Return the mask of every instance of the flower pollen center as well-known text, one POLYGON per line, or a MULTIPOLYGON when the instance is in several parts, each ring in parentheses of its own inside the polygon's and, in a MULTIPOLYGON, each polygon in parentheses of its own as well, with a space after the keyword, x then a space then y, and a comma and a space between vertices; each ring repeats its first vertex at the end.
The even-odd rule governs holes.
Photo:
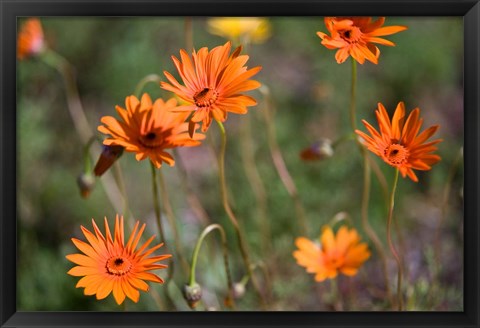
POLYGON ((132 266, 131 262, 128 259, 117 256, 115 256, 110 258, 107 262, 105 266, 108 274, 120 276, 126 274, 131 270, 132 266))
POLYGON ((408 149, 406 149, 403 145, 399 144, 390 144, 384 151, 384 155, 388 163, 392 165, 399 165, 404 164, 408 161, 409 153, 408 149))
POLYGON ((350 43, 355 43, 361 40, 362 33, 358 27, 350 27, 352 28, 340 31, 339 32, 341 38, 350 43))
POLYGON ((145 134, 140 136, 138 140, 140 144, 147 148, 155 148, 159 147, 163 145, 164 140, 161 133, 149 132, 145 134))
POLYGON ((218 95, 218 94, 214 89, 208 88, 204 88, 204 89, 196 93, 193 97, 194 100, 197 107, 207 107, 213 105, 217 99, 218 95))

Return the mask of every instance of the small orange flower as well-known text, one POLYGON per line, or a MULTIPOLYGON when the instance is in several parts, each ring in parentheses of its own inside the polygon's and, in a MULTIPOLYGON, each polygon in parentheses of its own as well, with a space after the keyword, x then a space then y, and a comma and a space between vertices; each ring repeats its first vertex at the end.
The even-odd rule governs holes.
MULTIPOLYGON (((248 106, 257 105, 256 99, 241 93, 260 87, 261 83, 249 79, 260 71, 262 67, 256 67, 249 70, 244 66, 249 59, 249 55, 240 55, 241 47, 239 47, 230 55, 231 43, 227 41, 226 45, 214 47, 210 52, 206 47, 192 53, 192 61, 184 49, 180 51, 181 61, 174 56, 172 58, 182 80, 185 85, 181 85, 171 74, 165 71, 164 73, 170 83, 161 82, 161 88, 173 92, 189 104, 174 109, 180 111, 194 112, 190 124, 202 121, 202 132, 206 132, 213 119, 223 122, 227 119, 227 113, 246 114, 248 106)), ((191 136, 194 132, 189 129, 191 136)))
POLYGON ((330 33, 330 36, 322 32, 317 32, 317 34, 322 40, 322 44, 329 49, 339 49, 335 55, 338 64, 343 63, 350 55, 362 65, 366 59, 377 65, 380 51, 373 43, 389 46, 396 46, 393 42, 378 37, 394 34, 406 30, 406 26, 394 26, 382 27, 385 21, 385 17, 381 17, 374 21, 369 17, 325 17, 324 21, 327 28, 330 33))
POLYGON ((43 51, 44 47, 44 39, 43 30, 39 19, 35 18, 29 18, 22 26, 18 34, 17 47, 17 58, 21 60, 29 56, 36 55, 43 51))
MULTIPOLYGON (((134 96, 128 96, 125 101, 126 105, 126 109, 116 106, 116 110, 123 121, 120 121, 111 116, 105 116, 100 119, 103 124, 98 127, 98 131, 112 136, 104 140, 104 145, 110 146, 114 145, 124 147, 126 152, 135 152, 137 161, 139 161, 149 157, 151 161, 157 168, 161 167, 162 161, 173 167, 175 161, 171 155, 164 150, 167 149, 183 146, 187 147, 200 145, 200 141, 206 137, 202 134, 196 134, 194 138, 190 138, 187 132, 188 125, 185 121, 190 113, 173 113, 172 110, 176 109, 177 102, 173 97, 166 102, 161 99, 157 99, 152 105, 152 100, 148 94, 144 94, 140 101, 134 96)), ((193 125, 193 130, 197 127, 193 125)))
POLYGON ((366 243, 360 243, 360 237, 354 228, 350 230, 345 226, 341 226, 335 236, 330 226, 325 226, 320 237, 320 245, 304 237, 300 237, 296 239, 295 243, 299 250, 294 251, 293 254, 299 265, 305 267, 307 272, 315 274, 315 280, 319 282, 329 279, 335 278, 340 272, 348 276, 356 275, 359 267, 371 256, 366 243))
POLYGON ((424 119, 419 118, 420 112, 420 108, 415 108, 405 121, 405 107, 402 101, 397 106, 391 122, 386 110, 383 105, 379 102, 376 115, 380 130, 379 132, 363 119, 362 121, 372 136, 370 136, 359 130, 354 131, 363 139, 364 145, 372 152, 383 159, 386 163, 398 169, 404 178, 408 175, 412 181, 418 182, 418 179, 413 170, 430 170, 432 165, 440 161, 441 157, 431 153, 438 149, 434 145, 443 140, 439 139, 425 143, 438 129, 438 125, 430 127, 419 134, 424 119))
POLYGON ((73 244, 85 254, 72 254, 65 256, 69 260, 78 265, 69 270, 67 274, 83 277, 77 282, 76 288, 84 288, 84 295, 95 295, 98 300, 106 298, 112 291, 117 304, 121 305, 127 296, 134 302, 138 302, 140 295, 139 290, 148 291, 150 286, 144 281, 151 281, 163 284, 164 280, 149 271, 166 268, 167 265, 155 263, 171 257, 171 255, 161 255, 149 257, 153 252, 163 246, 163 242, 149 249, 146 249, 156 236, 150 238, 137 250, 137 245, 145 229, 144 223, 138 231, 139 224, 137 220, 130 238, 125 245, 124 240, 124 219, 117 215, 115 222, 114 238, 112 239, 106 216, 105 220, 105 237, 101 232, 93 219, 92 220, 95 235, 87 229, 81 226, 82 231, 87 239, 88 243, 72 237, 73 244))

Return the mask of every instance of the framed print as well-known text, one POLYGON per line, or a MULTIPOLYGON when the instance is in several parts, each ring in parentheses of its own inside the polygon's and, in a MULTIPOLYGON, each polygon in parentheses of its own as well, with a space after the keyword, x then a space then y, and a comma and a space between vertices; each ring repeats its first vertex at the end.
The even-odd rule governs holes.
POLYGON ((277 326, 282 327, 478 327, 479 263, 478 187, 479 57, 480 4, 476 1, 227 1, 26 1, 1 0, 1 116, 0 327, 117 327, 277 326))

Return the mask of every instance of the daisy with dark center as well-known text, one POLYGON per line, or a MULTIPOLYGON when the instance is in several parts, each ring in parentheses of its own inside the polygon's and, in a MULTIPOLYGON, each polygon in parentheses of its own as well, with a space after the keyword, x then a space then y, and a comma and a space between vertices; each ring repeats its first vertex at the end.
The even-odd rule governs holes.
MULTIPOLYGON (((206 137, 202 134, 197 134, 191 139, 187 132, 188 125, 185 121, 190 113, 175 113, 171 111, 177 107, 177 101, 173 98, 165 102, 161 99, 157 99, 153 104, 149 94, 144 94, 140 101, 134 96, 130 96, 126 98, 126 109, 116 105, 117 112, 122 120, 118 120, 110 116, 106 116, 102 117, 101 121, 104 125, 98 126, 98 131, 111 136, 104 141, 104 145, 109 146, 119 146, 124 148, 128 152, 134 152, 138 161, 142 160, 148 157, 155 166, 155 167, 160 168, 163 162, 173 166, 175 161, 171 155, 164 150, 182 146, 188 147, 200 145, 200 141, 206 137)), ((198 128, 194 124, 193 129, 198 128)))
POLYGON ((190 122, 189 133, 193 135, 192 126, 197 122, 202 122, 202 132, 207 131, 213 119, 222 122, 226 121, 228 112, 243 114, 247 113, 247 107, 258 104, 255 99, 242 93, 250 90, 257 89, 261 84, 254 80, 248 80, 260 71, 262 67, 255 67, 248 70, 245 65, 250 56, 240 55, 241 47, 236 48, 230 55, 231 43, 227 41, 225 45, 216 47, 209 51, 207 47, 201 48, 198 52, 194 51, 191 59, 185 50, 180 50, 180 60, 172 55, 173 61, 184 84, 183 86, 168 72, 164 72, 169 82, 161 82, 161 88, 173 92, 188 104, 173 109, 179 111, 193 112, 190 122))
POLYGON ((81 226, 82 231, 88 243, 72 237, 72 241, 83 254, 70 254, 65 258, 78 265, 67 271, 69 275, 83 277, 77 282, 76 288, 84 288, 84 295, 95 295, 98 300, 106 298, 112 292, 117 304, 122 304, 126 297, 137 303, 140 296, 139 290, 148 291, 149 287, 145 280, 163 284, 163 279, 150 271, 167 268, 167 265, 157 263, 171 257, 171 255, 150 256, 153 252, 162 247, 163 243, 147 249, 156 236, 151 237, 137 250, 137 246, 146 226, 144 223, 140 228, 137 220, 131 235, 126 244, 124 240, 124 219, 116 215, 113 239, 108 225, 107 218, 105 218, 105 236, 100 230, 92 218, 92 222, 95 234, 81 226))
POLYGON ((350 55, 357 61, 362 64, 367 60, 377 65, 380 51, 373 43, 389 46, 396 46, 393 42, 387 40, 379 37, 397 33, 408 29, 404 26, 392 26, 384 27, 385 17, 381 17, 374 21, 369 17, 325 17, 325 23, 330 35, 322 32, 317 32, 317 34, 322 40, 322 44, 329 49, 339 49, 336 54, 335 58, 339 64, 344 62, 350 55))
POLYGON ((413 170, 430 170, 432 165, 441 160, 440 156, 431 153, 438 149, 434 146, 443 140, 439 139, 428 142, 426 141, 439 129, 438 125, 430 127, 419 134, 420 129, 423 123, 423 119, 419 118, 420 112, 420 108, 415 108, 406 119, 404 102, 400 102, 397 106, 391 122, 386 110, 380 102, 376 114, 380 130, 380 133, 366 121, 362 120, 370 135, 358 130, 354 131, 363 139, 363 144, 372 152, 381 158, 388 164, 398 169, 404 179, 407 175, 413 181, 418 182, 418 179, 413 170))

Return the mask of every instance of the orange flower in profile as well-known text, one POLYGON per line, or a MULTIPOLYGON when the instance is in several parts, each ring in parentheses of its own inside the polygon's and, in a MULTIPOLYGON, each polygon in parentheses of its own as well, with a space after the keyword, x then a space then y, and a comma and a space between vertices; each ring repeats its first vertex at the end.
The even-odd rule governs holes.
POLYGON ((29 18, 22 26, 18 34, 17 45, 17 58, 21 60, 29 56, 35 55, 41 52, 44 48, 44 39, 43 30, 39 19, 35 18, 29 18))
MULTIPOLYGON (((164 73, 170 83, 161 82, 161 88, 173 92, 188 103, 175 109, 194 113, 189 124, 202 121, 202 131, 206 132, 213 119, 223 122, 227 119, 227 113, 246 114, 248 106, 257 105, 256 99, 241 93, 260 87, 261 83, 249 79, 260 71, 262 67, 257 67, 247 70, 246 63, 249 59, 249 55, 240 55, 241 47, 230 53, 232 43, 228 42, 224 45, 215 47, 210 51, 205 47, 193 52, 191 60, 185 50, 180 51, 181 61, 174 56, 172 58, 182 80, 185 85, 181 85, 171 74, 165 71, 164 73)), ((191 136, 194 130, 189 129, 191 136)))
POLYGON ((366 59, 377 65, 380 51, 374 43, 390 46, 396 46, 393 42, 387 40, 379 37, 397 33, 408 29, 404 26, 394 26, 382 27, 385 21, 385 17, 381 17, 374 21, 369 17, 325 17, 324 21, 330 35, 318 31, 317 34, 322 40, 322 44, 329 49, 339 49, 335 56, 338 64, 343 63, 350 55, 362 65, 366 59))
POLYGON ((430 170, 432 165, 441 160, 440 156, 431 153, 438 149, 434 145, 443 140, 439 139, 425 143, 438 129, 438 125, 430 127, 419 134, 424 119, 419 118, 420 112, 420 108, 415 108, 405 121, 405 107, 402 101, 397 106, 391 122, 386 110, 380 102, 376 111, 376 115, 380 130, 379 132, 363 119, 362 121, 372 136, 370 136, 359 130, 354 131, 363 139, 364 145, 372 152, 383 159, 386 163, 398 169, 404 178, 408 175, 412 181, 418 182, 418 179, 413 170, 430 170))
POLYGON ((145 224, 138 230, 139 224, 137 220, 131 235, 126 244, 124 242, 124 219, 116 215, 114 237, 112 238, 106 217, 105 220, 105 237, 92 218, 95 235, 81 225, 82 231, 88 241, 88 243, 72 237, 73 244, 85 254, 72 254, 65 256, 69 260, 78 265, 69 270, 67 274, 83 277, 77 282, 76 288, 84 288, 84 295, 95 295, 98 300, 106 298, 112 291, 117 304, 121 305, 127 296, 134 302, 138 302, 140 295, 139 290, 148 291, 149 287, 145 281, 164 283, 163 279, 148 271, 166 268, 167 265, 156 263, 172 256, 170 255, 161 255, 149 257, 153 252, 163 246, 163 242, 149 249, 146 249, 156 236, 150 238, 137 250, 136 248, 145 228, 145 224))
MULTIPOLYGON (((98 131, 112 136, 104 140, 104 145, 111 146, 119 146, 124 147, 126 152, 134 152, 138 161, 142 160, 148 157, 157 168, 160 168, 163 162, 173 166, 175 161, 171 155, 164 150, 168 149, 183 146, 187 147, 200 145, 200 141, 206 137, 202 134, 196 134, 194 138, 190 138, 187 132, 188 125, 185 121, 190 113, 173 113, 172 110, 176 108, 177 102, 173 97, 166 102, 161 99, 157 99, 152 105, 152 100, 148 94, 144 94, 140 101, 134 96, 128 96, 125 101, 126 105, 126 109, 116 106, 116 110, 123 121, 120 121, 111 116, 105 116, 100 119, 103 124, 98 127, 98 131)), ((197 127, 193 125, 193 130, 197 127)))
POLYGON ((356 275, 360 266, 371 256, 366 243, 360 243, 360 238, 355 229, 348 229, 347 226, 341 226, 335 236, 330 226, 325 226, 320 237, 320 244, 314 242, 304 237, 300 237, 296 239, 295 244, 299 249, 292 253, 299 265, 305 267, 307 272, 315 274, 315 280, 319 282, 323 281, 328 278, 331 279, 335 278, 340 272, 348 276, 356 275))

